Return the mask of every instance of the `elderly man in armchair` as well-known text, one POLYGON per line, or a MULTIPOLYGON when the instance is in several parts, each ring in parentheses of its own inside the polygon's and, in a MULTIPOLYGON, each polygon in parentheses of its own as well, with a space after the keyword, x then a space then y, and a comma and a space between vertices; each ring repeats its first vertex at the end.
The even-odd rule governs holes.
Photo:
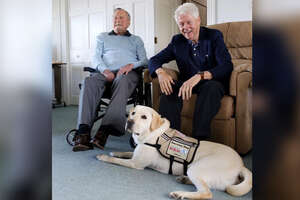
POLYGON ((177 8, 174 16, 181 33, 174 36, 168 46, 149 60, 149 69, 150 73, 153 78, 157 76, 162 93, 160 100, 160 104, 159 111, 162 116, 170 120, 172 128, 179 130, 181 122, 180 117, 183 101, 191 98, 192 94, 196 94, 197 98, 194 112, 192 137, 199 139, 205 139, 210 136, 210 125, 211 121, 218 111, 220 107, 220 102, 225 93, 228 89, 228 84, 231 73, 233 69, 233 65, 231 61, 231 57, 225 45, 221 31, 200 26, 201 18, 200 20, 198 8, 193 3, 185 3, 177 8), (177 81, 173 80, 171 76, 162 68, 162 65, 175 59, 179 70, 179 76, 177 81))

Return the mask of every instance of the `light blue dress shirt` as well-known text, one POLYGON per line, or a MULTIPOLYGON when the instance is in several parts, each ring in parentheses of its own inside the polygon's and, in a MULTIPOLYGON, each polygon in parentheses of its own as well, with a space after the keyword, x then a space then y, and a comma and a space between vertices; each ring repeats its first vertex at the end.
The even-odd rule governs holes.
POLYGON ((131 34, 128 32, 124 35, 117 35, 113 32, 105 32, 98 35, 96 41, 96 50, 92 62, 92 67, 96 69, 102 73, 104 70, 108 69, 111 71, 117 70, 124 66, 128 64, 133 64, 135 68, 147 65, 148 61, 146 55, 146 53, 142 39, 138 36, 131 34))

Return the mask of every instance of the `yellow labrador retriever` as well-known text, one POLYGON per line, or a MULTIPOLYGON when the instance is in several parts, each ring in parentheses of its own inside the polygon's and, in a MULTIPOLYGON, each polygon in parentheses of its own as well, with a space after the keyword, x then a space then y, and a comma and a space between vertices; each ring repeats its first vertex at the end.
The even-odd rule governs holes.
MULTIPOLYGON (((173 175, 177 175, 177 181, 184 184, 194 184, 197 190, 196 192, 175 191, 170 193, 170 197, 177 199, 212 199, 212 193, 210 189, 215 189, 225 191, 234 196, 240 196, 249 192, 252 187, 252 173, 245 167, 241 158, 233 149, 225 145, 220 144, 207 141, 200 141, 199 146, 195 154, 193 161, 188 165, 187 172, 187 176, 183 176, 183 167, 181 163, 174 162, 172 166, 173 175)), ((155 148, 145 144, 155 144, 158 137, 162 135, 170 126, 170 122, 166 118, 161 118, 159 114, 151 108, 143 106, 137 106, 131 110, 128 120, 132 124, 126 129, 132 132, 134 140, 137 146, 133 152, 111 152, 111 156, 103 155, 97 155, 97 159, 107 162, 141 170, 147 167, 158 171, 162 173, 168 173, 170 161, 162 156, 155 148)))

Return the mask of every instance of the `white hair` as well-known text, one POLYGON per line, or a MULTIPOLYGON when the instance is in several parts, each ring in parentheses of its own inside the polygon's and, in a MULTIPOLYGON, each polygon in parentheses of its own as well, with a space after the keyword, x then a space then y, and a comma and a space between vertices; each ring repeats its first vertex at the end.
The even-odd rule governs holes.
POLYGON ((118 8, 114 9, 114 13, 113 11, 114 14, 118 11, 120 10, 125 12, 127 15, 130 22, 131 17, 129 13, 127 13, 129 12, 124 9, 120 8, 118 8))
POLYGON ((181 5, 175 10, 175 14, 174 16, 176 23, 177 21, 179 16, 183 14, 189 14, 196 18, 200 17, 199 16, 199 11, 195 4, 191 3, 185 3, 181 5))

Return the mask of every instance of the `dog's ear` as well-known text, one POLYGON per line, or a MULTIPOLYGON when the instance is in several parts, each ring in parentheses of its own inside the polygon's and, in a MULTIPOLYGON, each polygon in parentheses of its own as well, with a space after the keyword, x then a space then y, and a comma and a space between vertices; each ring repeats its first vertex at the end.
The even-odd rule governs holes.
POLYGON ((152 119, 150 129, 151 132, 158 128, 162 125, 164 121, 161 117, 161 116, 156 113, 152 113, 152 119))

